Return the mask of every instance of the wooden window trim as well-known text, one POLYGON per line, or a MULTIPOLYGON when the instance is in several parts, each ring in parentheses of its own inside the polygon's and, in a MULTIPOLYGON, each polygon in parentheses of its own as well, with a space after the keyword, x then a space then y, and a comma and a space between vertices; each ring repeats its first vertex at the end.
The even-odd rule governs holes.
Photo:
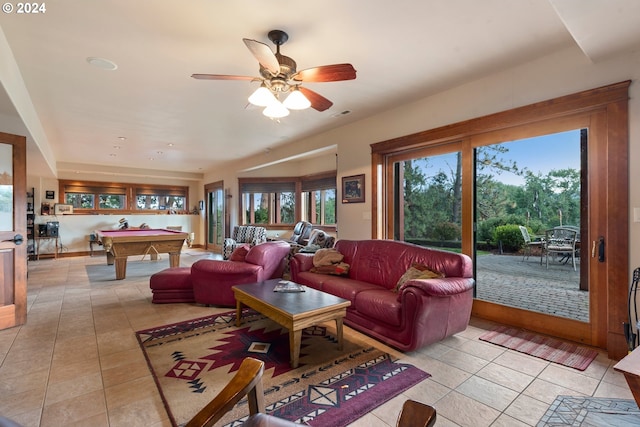
POLYGON ((169 193, 177 197, 185 197, 185 209, 179 211, 176 213, 189 214, 189 187, 185 186, 155 185, 134 183, 130 183, 70 180, 59 180, 58 203, 65 203, 67 189, 71 187, 78 187, 91 190, 89 194, 115 194, 113 189, 118 189, 124 192, 116 194, 125 194, 127 209, 100 209, 96 207, 90 209, 74 208, 74 214, 166 214, 167 210, 153 209, 137 209, 136 204, 137 190, 150 191, 156 190, 165 193, 169 193))

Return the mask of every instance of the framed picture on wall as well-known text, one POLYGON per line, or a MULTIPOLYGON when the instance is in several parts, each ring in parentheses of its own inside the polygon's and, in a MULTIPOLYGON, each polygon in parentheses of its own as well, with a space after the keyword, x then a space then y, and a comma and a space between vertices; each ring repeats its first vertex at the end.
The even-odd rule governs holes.
POLYGON ((365 202, 365 174, 360 174, 362 175, 357 175, 345 177, 342 178, 342 203, 361 203, 365 202))
POLYGON ((45 193, 46 200, 47 199, 54 199, 55 197, 55 191, 47 190, 45 193))

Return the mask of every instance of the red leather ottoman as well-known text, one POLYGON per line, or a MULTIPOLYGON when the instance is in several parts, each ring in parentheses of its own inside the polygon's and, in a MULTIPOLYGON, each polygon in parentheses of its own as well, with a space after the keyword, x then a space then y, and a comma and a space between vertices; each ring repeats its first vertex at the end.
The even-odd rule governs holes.
POLYGON ((195 302, 191 277, 191 267, 175 267, 166 269, 152 275, 150 279, 150 286, 153 294, 152 303, 170 303, 195 302))

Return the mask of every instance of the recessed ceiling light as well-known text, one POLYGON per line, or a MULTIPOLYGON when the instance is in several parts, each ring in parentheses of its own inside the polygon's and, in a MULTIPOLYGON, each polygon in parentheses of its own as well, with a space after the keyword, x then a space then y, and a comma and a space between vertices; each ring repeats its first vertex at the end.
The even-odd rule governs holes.
POLYGON ((126 140, 127 138, 123 136, 119 136, 118 139, 122 141, 126 140))
POLYGON ((159 155, 162 155, 164 153, 161 151, 157 151, 158 156, 159 155))
POLYGON ((167 146, 172 147, 175 145, 172 143, 168 143, 167 146))
POLYGON ((111 153, 110 156, 112 157, 116 157, 116 154, 115 153, 111 153))
POLYGON ((122 146, 114 145, 113 148, 116 149, 120 149, 121 147, 122 146))
POLYGON ((89 57, 86 59, 88 63, 96 67, 107 70, 115 70, 119 67, 115 63, 109 60, 104 58, 94 57, 89 57))

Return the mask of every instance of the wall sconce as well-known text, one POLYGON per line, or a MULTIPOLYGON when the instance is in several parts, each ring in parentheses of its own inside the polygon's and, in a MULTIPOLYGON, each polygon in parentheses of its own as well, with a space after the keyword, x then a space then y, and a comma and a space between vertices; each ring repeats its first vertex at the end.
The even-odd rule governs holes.
POLYGON ((201 200, 199 202, 199 208, 201 211, 204 210, 204 202, 205 201, 201 200))

